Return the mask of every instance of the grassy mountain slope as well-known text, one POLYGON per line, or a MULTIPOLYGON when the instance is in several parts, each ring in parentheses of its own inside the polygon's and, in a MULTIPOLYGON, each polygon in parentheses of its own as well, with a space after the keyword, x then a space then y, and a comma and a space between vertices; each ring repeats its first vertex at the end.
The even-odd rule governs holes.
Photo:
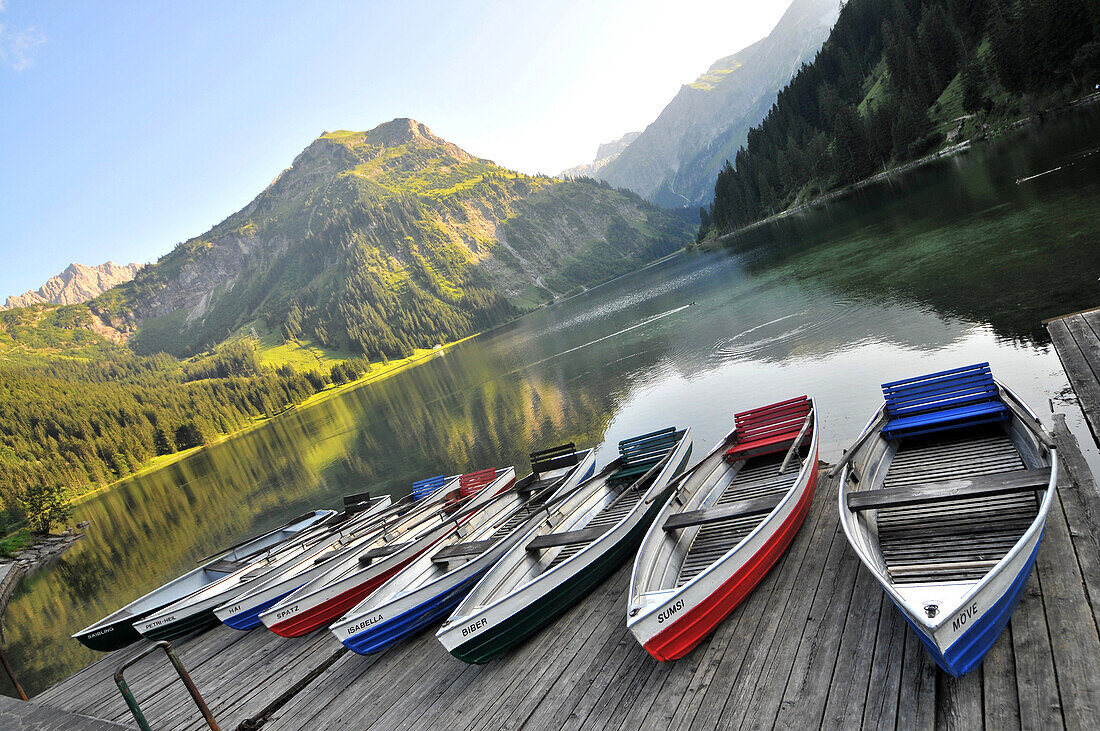
POLYGON ((413 120, 398 119, 367 132, 340 131, 323 135, 298 156, 292 166, 246 207, 201 236, 181 244, 133 280, 93 302, 91 307, 121 328, 138 331, 131 342, 137 351, 190 355, 225 339, 238 329, 259 318, 287 339, 308 339, 322 346, 384 359, 407 355, 413 348, 453 340, 508 319, 536 304, 599 282, 682 247, 690 235, 683 223, 633 196, 589 180, 566 181, 517 173, 466 153, 413 120))

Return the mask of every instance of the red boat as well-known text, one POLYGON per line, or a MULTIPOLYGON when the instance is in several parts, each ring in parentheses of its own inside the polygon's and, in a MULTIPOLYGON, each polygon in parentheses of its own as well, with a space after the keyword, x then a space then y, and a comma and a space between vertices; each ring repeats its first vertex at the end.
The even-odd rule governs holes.
POLYGON ((341 554, 328 571, 298 589, 260 615, 260 619, 269 629, 283 637, 298 637, 329 624, 345 614, 429 548, 457 530, 466 519, 495 495, 511 487, 515 481, 514 466, 499 470, 489 469, 467 474, 446 483, 422 509, 381 530, 377 539, 351 554, 341 554))
POLYGON ((806 516, 817 479, 818 436, 813 401, 807 395, 736 414, 734 430, 699 463, 686 473, 645 537, 635 561, 628 598, 628 627, 651 655, 662 662, 678 659, 695 647, 746 597, 785 551, 806 516))

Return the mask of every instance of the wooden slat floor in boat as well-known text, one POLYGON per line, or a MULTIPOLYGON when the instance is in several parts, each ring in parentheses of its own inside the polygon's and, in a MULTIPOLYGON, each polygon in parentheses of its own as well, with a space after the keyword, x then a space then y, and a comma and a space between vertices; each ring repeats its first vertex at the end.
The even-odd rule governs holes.
MULTIPOLYGON (((702 572, 752 532, 768 514, 763 514, 737 517, 705 525, 699 529, 688 550, 677 579, 677 587, 682 586, 702 572)), ((792 461, 782 476, 777 472, 783 461, 785 453, 750 458, 732 477, 723 477, 730 482, 715 503, 718 507, 742 500, 785 494, 797 478, 799 471, 798 461, 792 461)), ((801 456, 805 456, 808 450, 803 449, 801 456)))
MULTIPOLYGON (((877 525, 882 553, 891 576, 897 583, 917 583, 929 581, 963 581, 979 579, 988 569, 988 562, 999 560, 1008 552, 1031 523, 1039 509, 1035 493, 1018 495, 948 500, 925 505, 888 508, 877 511, 877 525), (935 564, 956 564, 950 568, 939 567, 935 564)), ((886 488, 914 485, 963 477, 1026 469, 1023 460, 1007 435, 994 433, 976 440, 950 435, 921 443, 912 449, 904 442, 892 461, 884 482, 886 488)))
MULTIPOLYGON (((601 528, 610 528, 624 518, 638 503, 645 494, 645 490, 628 488, 628 493, 622 495, 618 502, 610 503, 582 528, 586 529, 601 528)), ((546 570, 554 567, 576 554, 588 545, 587 543, 579 543, 564 546, 549 564, 546 570)))
MULTIPOLYGON (((364 729, 634 729, 795 728, 1088 729, 1100 715, 1100 532, 1100 495, 1083 459, 1063 429, 1057 434, 1064 469, 1032 576, 1011 622, 981 666, 965 678, 953 679, 938 671, 915 635, 854 555, 838 526, 836 483, 822 472, 806 521, 784 556, 743 603, 693 653, 674 663, 659 663, 648 656, 625 627, 625 605, 630 569, 628 564, 554 622, 502 658, 481 666, 468 666, 444 652, 430 630, 384 653, 367 657, 343 652, 331 634, 322 631, 296 640, 257 630, 243 634, 223 626, 174 644, 221 725, 227 731, 256 716, 284 693, 289 696, 262 727, 266 731, 335 728, 364 729)), ((144 644, 112 654, 42 693, 32 702, 134 726, 110 677, 123 660, 148 646, 144 644)), ((127 671, 127 677, 155 729, 203 729, 202 721, 163 655, 153 655, 127 671)))

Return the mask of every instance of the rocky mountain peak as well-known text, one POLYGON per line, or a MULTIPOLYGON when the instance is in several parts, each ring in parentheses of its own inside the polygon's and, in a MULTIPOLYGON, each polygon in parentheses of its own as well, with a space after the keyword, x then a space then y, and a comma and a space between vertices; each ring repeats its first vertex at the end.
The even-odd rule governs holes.
POLYGON ((72 263, 59 274, 51 277, 39 289, 27 292, 18 296, 9 296, 1 309, 24 307, 36 304, 58 304, 65 305, 81 303, 90 300, 110 288, 133 279, 141 265, 136 263, 121 265, 109 261, 98 266, 89 266, 78 263, 72 263))

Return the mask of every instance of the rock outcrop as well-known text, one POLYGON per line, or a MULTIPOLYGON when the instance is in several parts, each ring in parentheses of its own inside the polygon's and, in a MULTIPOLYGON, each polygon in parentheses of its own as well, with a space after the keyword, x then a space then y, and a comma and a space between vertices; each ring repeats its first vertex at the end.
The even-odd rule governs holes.
POLYGON ((109 261, 98 266, 88 266, 77 263, 70 264, 63 272, 50 278, 37 290, 27 292, 19 296, 9 296, 1 309, 24 307, 36 304, 55 304, 66 305, 83 303, 96 297, 105 291, 119 284, 132 280, 140 268, 140 264, 134 263, 122 265, 109 261))

